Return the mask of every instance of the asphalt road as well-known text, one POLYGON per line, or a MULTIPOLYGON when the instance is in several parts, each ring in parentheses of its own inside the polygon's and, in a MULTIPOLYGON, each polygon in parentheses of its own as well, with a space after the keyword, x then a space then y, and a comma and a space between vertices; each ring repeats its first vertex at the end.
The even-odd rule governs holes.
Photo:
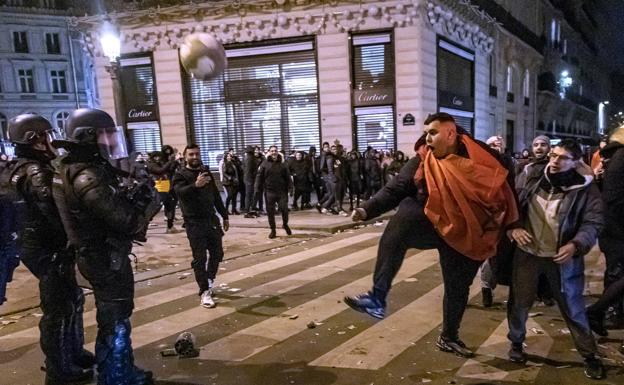
MULTIPOLYGON (((381 322, 351 310, 342 301, 343 296, 369 290, 381 226, 370 226, 326 237, 310 239, 283 247, 228 260, 221 265, 216 292, 218 306, 212 310, 200 307, 195 283, 189 269, 137 283, 132 337, 137 365, 154 371, 158 384, 280 385, 459 384, 588 384, 597 382, 584 378, 582 360, 575 351, 569 334, 556 307, 535 306, 528 324, 527 350, 531 357, 527 365, 512 364, 506 360, 508 347, 505 307, 506 287, 495 290, 495 306, 488 309, 482 308, 478 279, 471 289, 470 304, 462 323, 461 337, 477 354, 473 360, 438 351, 434 344, 440 330, 442 293, 441 276, 435 251, 410 250, 390 295, 387 317, 381 322), (192 331, 202 352, 198 358, 161 357, 160 351, 171 347, 181 331, 192 331)), ((8 323, 0 329, 0 385, 42 384, 44 376, 40 369, 43 357, 37 343, 40 309, 1 318, 8 323)), ((624 356, 616 351, 623 332, 613 331, 610 337, 599 341, 609 372, 605 384, 624 384, 624 356)), ((601 259, 594 250, 587 260, 587 294, 601 292, 601 259)), ((85 317, 87 345, 92 350, 96 331, 93 298, 88 295, 85 317)))

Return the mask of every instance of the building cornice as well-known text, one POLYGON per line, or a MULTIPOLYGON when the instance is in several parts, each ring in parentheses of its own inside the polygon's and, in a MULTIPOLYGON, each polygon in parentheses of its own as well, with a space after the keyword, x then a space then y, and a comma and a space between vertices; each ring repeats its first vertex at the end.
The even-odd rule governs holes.
POLYGON ((211 33, 217 40, 225 44, 257 41, 282 37, 351 32, 369 29, 409 27, 422 22, 436 32, 458 41, 473 49, 488 53, 493 49, 494 39, 491 35, 497 25, 495 20, 475 10, 468 0, 459 1, 465 6, 463 10, 453 10, 437 2, 425 0, 380 1, 376 0, 305 0, 298 6, 299 1, 288 7, 276 7, 276 1, 259 0, 248 2, 228 0, 213 3, 187 4, 169 7, 113 13, 69 19, 70 25, 85 32, 85 48, 96 57, 102 55, 99 45, 99 29, 104 22, 109 22, 120 27, 124 52, 151 51, 162 49, 177 49, 186 35, 190 33, 201 32, 211 33))

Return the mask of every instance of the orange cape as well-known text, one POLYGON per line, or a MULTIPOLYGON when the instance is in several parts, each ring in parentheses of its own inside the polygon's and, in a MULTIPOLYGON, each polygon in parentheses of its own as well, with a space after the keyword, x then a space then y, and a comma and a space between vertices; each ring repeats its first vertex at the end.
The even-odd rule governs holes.
POLYGON ((420 147, 421 166, 415 176, 417 185, 424 174, 428 192, 428 197, 424 211, 438 233, 450 247, 474 260, 483 261, 496 254, 497 245, 507 225, 516 221, 519 217, 517 205, 511 188, 506 180, 508 172, 494 157, 473 140, 462 134, 461 139, 467 150, 469 159, 453 154, 438 160, 425 145, 420 147))

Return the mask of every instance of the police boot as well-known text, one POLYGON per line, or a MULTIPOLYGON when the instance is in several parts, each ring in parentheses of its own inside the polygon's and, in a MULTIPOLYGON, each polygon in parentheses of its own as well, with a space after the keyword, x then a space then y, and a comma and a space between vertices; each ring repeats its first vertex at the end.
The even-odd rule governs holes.
POLYGON ((72 347, 64 337, 64 330, 59 330, 58 332, 49 334, 44 337, 49 341, 44 342, 46 345, 56 343, 58 347, 54 354, 48 354, 45 361, 46 365, 46 372, 45 385, 76 385, 90 383, 93 377, 93 369, 84 370, 73 362, 73 351, 72 347))
POLYGON ((132 351, 130 335, 131 329, 129 320, 125 319, 117 322, 111 335, 103 336, 98 342, 98 346, 96 350, 98 365, 98 385, 146 385, 153 384, 152 373, 141 369, 134 366, 134 359, 132 351))
POLYGON ((95 355, 84 348, 84 332, 83 323, 84 301, 84 296, 81 289, 77 287, 74 313, 72 314, 67 331, 67 339, 70 343, 73 350, 73 362, 77 365, 84 369, 89 369, 96 365, 95 355))

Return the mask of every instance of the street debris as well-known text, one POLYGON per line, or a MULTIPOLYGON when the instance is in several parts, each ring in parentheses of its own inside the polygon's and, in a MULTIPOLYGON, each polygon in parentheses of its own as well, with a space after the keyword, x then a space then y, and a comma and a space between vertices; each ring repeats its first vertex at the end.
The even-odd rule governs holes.
POLYGON ((567 328, 561 328, 563 329, 559 329, 559 331, 561 334, 568 335, 570 334, 570 330, 567 328))
POLYGON ((543 312, 531 312, 533 313, 529 313, 529 317, 533 318, 535 317, 542 316, 543 314, 543 312))
POLYGON ((530 329, 534 334, 544 334, 544 331, 535 327, 534 327, 530 329))
POLYGON ((357 328, 353 325, 351 325, 347 327, 347 329, 352 330, 356 329, 357 328))
POLYGON ((403 281, 405 282, 418 282, 418 280, 419 279, 415 278, 411 277, 413 278, 408 278, 403 281))
POLYGON ((297 314, 293 314, 295 315, 291 315, 289 318, 289 319, 294 320, 295 320, 300 316, 297 314))

